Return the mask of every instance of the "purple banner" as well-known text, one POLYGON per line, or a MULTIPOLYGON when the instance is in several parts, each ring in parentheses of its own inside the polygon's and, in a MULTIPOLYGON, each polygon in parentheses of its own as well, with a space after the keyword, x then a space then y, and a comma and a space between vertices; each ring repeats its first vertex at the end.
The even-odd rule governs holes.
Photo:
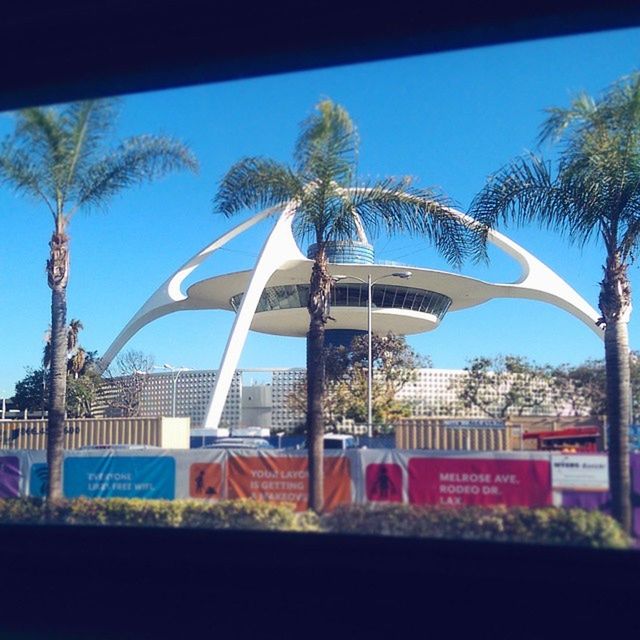
MULTIPOLYGON (((599 510, 610 515, 610 492, 603 492, 562 491, 562 506, 567 508, 576 507, 591 510, 599 510)), ((632 506, 633 511, 632 520, 632 526, 633 532, 636 537, 640 537, 640 454, 631 454, 630 459, 632 506)))
POLYGON ((0 457, 0 498, 8 498, 19 497, 20 463, 18 457, 0 457))
POLYGON ((579 508, 587 510, 600 510, 606 513, 610 513, 610 496, 609 492, 595 492, 573 491, 562 491, 562 506, 566 508, 579 508))

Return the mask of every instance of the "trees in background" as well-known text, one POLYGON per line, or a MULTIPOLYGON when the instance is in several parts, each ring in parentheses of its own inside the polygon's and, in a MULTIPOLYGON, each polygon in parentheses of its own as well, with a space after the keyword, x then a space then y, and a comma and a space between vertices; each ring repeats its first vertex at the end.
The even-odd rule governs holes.
MULTIPOLYGON (((67 377, 65 407, 66 415, 71 418, 92 417, 95 406, 99 399, 102 382, 97 366, 97 351, 87 351, 79 342, 79 332, 84 328, 80 320, 71 320, 67 332, 66 373, 67 377)), ((28 368, 26 377, 16 383, 16 391, 12 401, 15 407, 21 411, 44 413, 49 401, 48 371, 51 363, 51 343, 49 331, 43 352, 42 367, 37 369, 28 368)))
MULTIPOLYGON (((348 346, 329 345, 325 350, 327 384, 325 388, 324 411, 324 428, 330 428, 346 420, 352 420, 357 424, 363 424, 367 422, 368 344, 366 335, 357 335, 348 346)), ((406 343, 405 337, 390 333, 386 335, 372 334, 372 353, 374 366, 372 396, 373 404, 374 432, 384 432, 395 419, 411 415, 412 403, 397 398, 398 392, 410 381, 414 379, 416 368, 430 365, 430 360, 419 355, 406 343)), ((301 381, 287 398, 288 405, 297 412, 304 413, 306 408, 306 381, 301 381)))
POLYGON ((466 374, 452 383, 457 396, 457 404, 463 409, 477 408, 490 418, 503 419, 510 415, 534 414, 549 402, 549 385, 550 381, 548 369, 534 364, 523 357, 507 355, 493 358, 479 357, 473 358, 465 369, 466 374))
POLYGON ((126 417, 134 417, 140 415, 140 402, 142 394, 149 381, 149 375, 154 367, 154 357, 137 350, 130 350, 120 354, 115 363, 115 373, 110 369, 104 382, 107 399, 107 410, 110 415, 126 417))
POLYGON ((144 135, 128 138, 114 148, 106 147, 115 126, 117 101, 110 99, 84 101, 61 106, 24 108, 15 113, 15 131, 5 139, 0 149, 0 183, 41 203, 52 217, 53 227, 46 270, 51 296, 51 332, 49 380, 47 458, 49 473, 48 498, 54 500, 62 496, 61 478, 63 443, 63 431, 67 397, 67 352, 68 344, 67 305, 70 253, 69 226, 77 211, 105 205, 117 193, 136 184, 155 179, 175 170, 197 168, 196 158, 181 142, 162 136, 144 135))
MULTIPOLYGON (((604 360, 589 359, 577 365, 562 364, 558 366, 540 365, 519 356, 508 355, 493 357, 474 357, 465 368, 466 375, 452 383, 458 399, 450 409, 452 415, 461 410, 478 408, 489 417, 503 419, 510 415, 523 415, 592 416, 601 419, 607 417, 606 373, 604 360)), ((635 417, 640 414, 640 354, 634 351, 630 353, 631 391, 635 417)))

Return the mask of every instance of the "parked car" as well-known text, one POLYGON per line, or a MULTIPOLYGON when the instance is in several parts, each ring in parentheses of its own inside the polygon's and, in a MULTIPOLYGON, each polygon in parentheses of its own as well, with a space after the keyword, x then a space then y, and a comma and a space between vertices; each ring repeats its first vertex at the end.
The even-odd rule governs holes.
POLYGON ((252 437, 229 437, 225 438, 218 438, 213 442, 200 448, 207 449, 237 449, 241 448, 246 449, 275 449, 275 447, 264 438, 252 437))
POLYGON ((190 430, 190 448, 201 448, 208 445, 214 444, 220 438, 229 438, 229 429, 223 428, 195 428, 190 430))
MULTIPOLYGON (((323 446, 324 450, 346 450, 350 449, 367 448, 359 445, 357 440, 353 435, 339 434, 326 434, 323 438, 323 446)), ((298 449, 307 449, 306 444, 302 443, 294 448, 298 449)))

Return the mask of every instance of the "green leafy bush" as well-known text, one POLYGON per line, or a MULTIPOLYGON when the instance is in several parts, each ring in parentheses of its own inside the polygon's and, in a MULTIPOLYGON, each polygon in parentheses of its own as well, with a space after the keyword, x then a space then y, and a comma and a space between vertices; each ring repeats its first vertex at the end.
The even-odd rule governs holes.
POLYGON ((631 542, 616 521, 601 512, 549 507, 536 509, 496 507, 492 508, 480 507, 454 508, 440 507, 423 507, 387 504, 383 505, 357 505, 341 506, 333 512, 324 515, 321 520, 322 529, 329 532, 423 537, 453 539, 463 539, 567 545, 606 548, 628 548, 631 542))
POLYGON ((275 504, 252 500, 229 500, 217 502, 205 503, 198 501, 182 501, 182 526, 202 528, 231 529, 250 529, 291 531, 300 530, 315 530, 318 526, 318 519, 311 514, 296 514, 292 505, 286 504, 275 504))
POLYGON ((207 502, 192 500, 153 500, 116 498, 104 499, 79 498, 70 500, 62 500, 51 505, 39 498, 0 499, 0 522, 9 523, 39 524, 43 523, 89 525, 186 527, 221 529, 250 529, 296 531, 318 531, 318 517, 312 513, 297 514, 291 504, 273 504, 251 500, 241 500, 214 502, 207 502))
POLYGON ((38 498, 27 498, 0 500, 0 523, 38 524, 47 522, 48 518, 44 499, 38 498))

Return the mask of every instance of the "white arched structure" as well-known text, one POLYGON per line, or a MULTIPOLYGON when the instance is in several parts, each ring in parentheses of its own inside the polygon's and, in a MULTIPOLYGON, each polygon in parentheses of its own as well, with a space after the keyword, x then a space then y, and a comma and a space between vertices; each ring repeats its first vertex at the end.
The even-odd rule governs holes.
MULTIPOLYGON (((127 342, 143 327, 159 317, 181 310, 208 309, 226 309, 237 312, 223 355, 209 402, 205 426, 214 428, 218 426, 229 389, 250 329, 279 335, 305 335, 309 317, 305 308, 278 309, 255 314, 265 287, 295 285, 309 282, 312 262, 300 252, 292 233, 292 223, 296 213, 294 201, 285 205, 265 209, 224 234, 200 251, 181 267, 158 288, 122 330, 107 350, 100 362, 103 372, 127 342), (277 221, 263 246, 253 270, 226 274, 195 283, 184 293, 181 288, 184 280, 218 249, 262 220, 277 215, 277 221), (233 306, 240 294, 240 306, 233 306)), ((563 309, 584 323, 602 340, 605 332, 598 324, 599 313, 571 287, 545 264, 507 237, 493 230, 488 230, 487 241, 515 259, 522 269, 520 277, 513 283, 493 283, 449 272, 411 267, 411 287, 450 297, 449 312, 478 305, 496 298, 519 298, 543 301, 563 309)), ((430 313, 394 308, 374 309, 377 329, 381 334, 393 329, 396 333, 409 334, 432 330, 438 326, 440 319, 430 313)), ((372 264, 340 264, 339 274, 361 279, 369 273, 376 280, 397 271, 398 267, 372 264)), ((359 307, 331 308, 337 327, 358 328, 366 326, 366 310, 359 307)), ((458 211, 450 209, 451 213, 460 219, 461 224, 473 225, 473 219, 458 211)))

